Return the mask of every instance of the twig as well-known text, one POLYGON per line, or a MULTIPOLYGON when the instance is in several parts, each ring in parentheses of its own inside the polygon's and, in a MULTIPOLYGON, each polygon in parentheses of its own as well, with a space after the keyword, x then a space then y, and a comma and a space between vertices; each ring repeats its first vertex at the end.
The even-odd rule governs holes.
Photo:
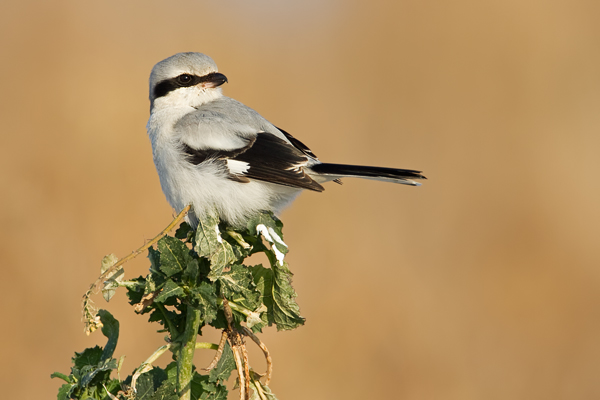
POLYGON ((137 380, 141 374, 148 371, 152 368, 151 364, 159 358, 163 354, 168 350, 172 348, 172 343, 162 346, 158 349, 147 359, 138 367, 132 377, 131 383, 131 387, 134 393, 136 393, 136 384, 137 380))
POLYGON ((107 389, 105 384, 103 383, 102 385, 110 399, 113 400, 117 400, 119 399, 107 390, 109 389, 107 389))
POLYGON ((271 379, 273 366, 272 365, 272 359, 269 351, 265 344, 249 329, 246 327, 242 327, 242 330, 245 335, 248 336, 260 347, 264 354, 266 361, 267 365, 266 378, 265 385, 269 385, 271 379))
POLYGON ((231 308, 227 299, 223 297, 222 302, 225 317, 228 325, 228 331, 233 331, 232 324, 233 326, 233 316, 231 308))
POLYGON ((247 353, 245 349, 245 345, 242 336, 233 327, 233 316, 231 308, 227 299, 224 298, 222 303, 225 316, 228 324, 227 335, 228 339, 234 355, 240 384, 240 400, 249 400, 249 370, 247 353))
MULTIPOLYGON (((168 350, 172 350, 173 351, 177 350, 180 345, 181 344, 173 342, 166 345, 162 346, 158 349, 147 359, 138 367, 132 377, 131 383, 131 387, 134 393, 137 392, 136 388, 136 384, 138 379, 140 375, 148 371, 152 368, 152 363, 154 362, 168 350)), ((217 349, 217 345, 213 343, 205 342, 196 342, 195 349, 217 349)))
POLYGON ((204 368, 205 371, 209 371, 213 369, 216 366, 222 355, 225 344, 227 341, 227 331, 223 329, 222 335, 217 351, 213 360, 210 365, 206 368, 204 368))
POLYGON ((93 314, 88 311, 90 297, 96 290, 99 283, 101 282, 114 271, 128 261, 136 257, 157 242, 178 224, 185 216, 192 206, 190 204, 184 208, 164 230, 151 240, 127 256, 123 258, 102 273, 99 277, 90 287, 88 291, 84 294, 83 299, 84 308, 83 310, 84 318, 87 322, 90 318, 89 314, 93 314))
MULTIPOLYGON (((239 351, 241 352, 243 360, 244 366, 245 387, 246 391, 246 395, 247 399, 249 397, 250 389, 250 380, 249 363, 247 351, 244 343, 243 340, 239 340, 241 341, 241 345, 239 347, 239 351)), ((240 334, 236 332, 236 334, 238 334, 239 335, 240 334)))
POLYGON ((236 364, 238 374, 240 382, 240 400, 248 400, 248 393, 246 389, 247 386, 245 380, 245 375, 243 366, 243 362, 239 353, 239 348, 236 346, 232 346, 232 348, 236 364))
POLYGON ((196 342, 195 347, 195 349, 207 349, 218 350, 218 345, 213 343, 207 342, 196 342))

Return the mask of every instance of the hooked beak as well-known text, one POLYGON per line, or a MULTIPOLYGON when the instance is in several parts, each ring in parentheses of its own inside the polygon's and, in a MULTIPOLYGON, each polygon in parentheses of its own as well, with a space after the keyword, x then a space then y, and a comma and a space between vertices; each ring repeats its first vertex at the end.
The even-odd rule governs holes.
POLYGON ((217 72, 214 72, 209 74, 202 77, 201 86, 203 88, 215 88, 220 86, 228 81, 226 76, 222 74, 217 72))

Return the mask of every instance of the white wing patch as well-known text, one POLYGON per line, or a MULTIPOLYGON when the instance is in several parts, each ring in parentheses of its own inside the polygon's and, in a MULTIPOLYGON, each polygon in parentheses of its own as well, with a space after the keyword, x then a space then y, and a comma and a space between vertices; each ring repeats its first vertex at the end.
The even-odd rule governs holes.
POLYGON ((226 162, 227 162, 227 166, 231 174, 238 175, 246 173, 250 167, 249 163, 242 161, 230 159, 227 159, 226 162))

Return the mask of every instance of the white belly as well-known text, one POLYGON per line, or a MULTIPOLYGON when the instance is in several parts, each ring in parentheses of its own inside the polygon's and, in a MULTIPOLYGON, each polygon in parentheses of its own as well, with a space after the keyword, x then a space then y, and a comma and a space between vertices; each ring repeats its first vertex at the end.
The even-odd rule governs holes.
MULTIPOLYGON (((278 213, 293 201, 296 196, 300 193, 301 189, 278 185, 260 181, 252 181, 244 183, 228 179, 228 173, 217 163, 210 161, 195 165, 187 161, 177 147, 177 138, 163 128, 171 126, 162 120, 160 125, 155 124, 151 115, 148 125, 148 132, 152 143, 154 160, 160 179, 162 189, 172 207, 178 212, 191 203, 194 212, 187 217, 189 223, 195 227, 197 223, 197 216, 215 212, 222 219, 236 226, 245 226, 247 219, 260 211, 271 211, 278 213)), ((169 117, 178 118, 170 111, 169 117)))

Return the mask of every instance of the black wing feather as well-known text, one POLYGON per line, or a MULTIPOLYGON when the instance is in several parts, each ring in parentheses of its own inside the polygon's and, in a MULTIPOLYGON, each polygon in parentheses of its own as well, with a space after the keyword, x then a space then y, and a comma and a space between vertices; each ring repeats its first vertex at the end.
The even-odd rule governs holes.
POLYGON ((211 159, 224 162, 228 159, 245 162, 250 166, 243 175, 237 174, 231 174, 230 178, 242 182, 247 182, 248 178, 287 186, 296 187, 320 192, 325 189, 304 172, 304 166, 308 163, 308 158, 302 150, 297 148, 284 140, 268 132, 259 132, 255 138, 250 139, 247 145, 241 148, 231 151, 194 149, 184 144, 183 152, 188 155, 188 161, 196 165, 211 159))
POLYGON ((292 144, 293 145, 303 153, 315 159, 319 158, 313 153, 311 149, 307 147, 304 143, 294 137, 290 134, 284 130, 278 127, 276 128, 280 131, 281 131, 292 144))

